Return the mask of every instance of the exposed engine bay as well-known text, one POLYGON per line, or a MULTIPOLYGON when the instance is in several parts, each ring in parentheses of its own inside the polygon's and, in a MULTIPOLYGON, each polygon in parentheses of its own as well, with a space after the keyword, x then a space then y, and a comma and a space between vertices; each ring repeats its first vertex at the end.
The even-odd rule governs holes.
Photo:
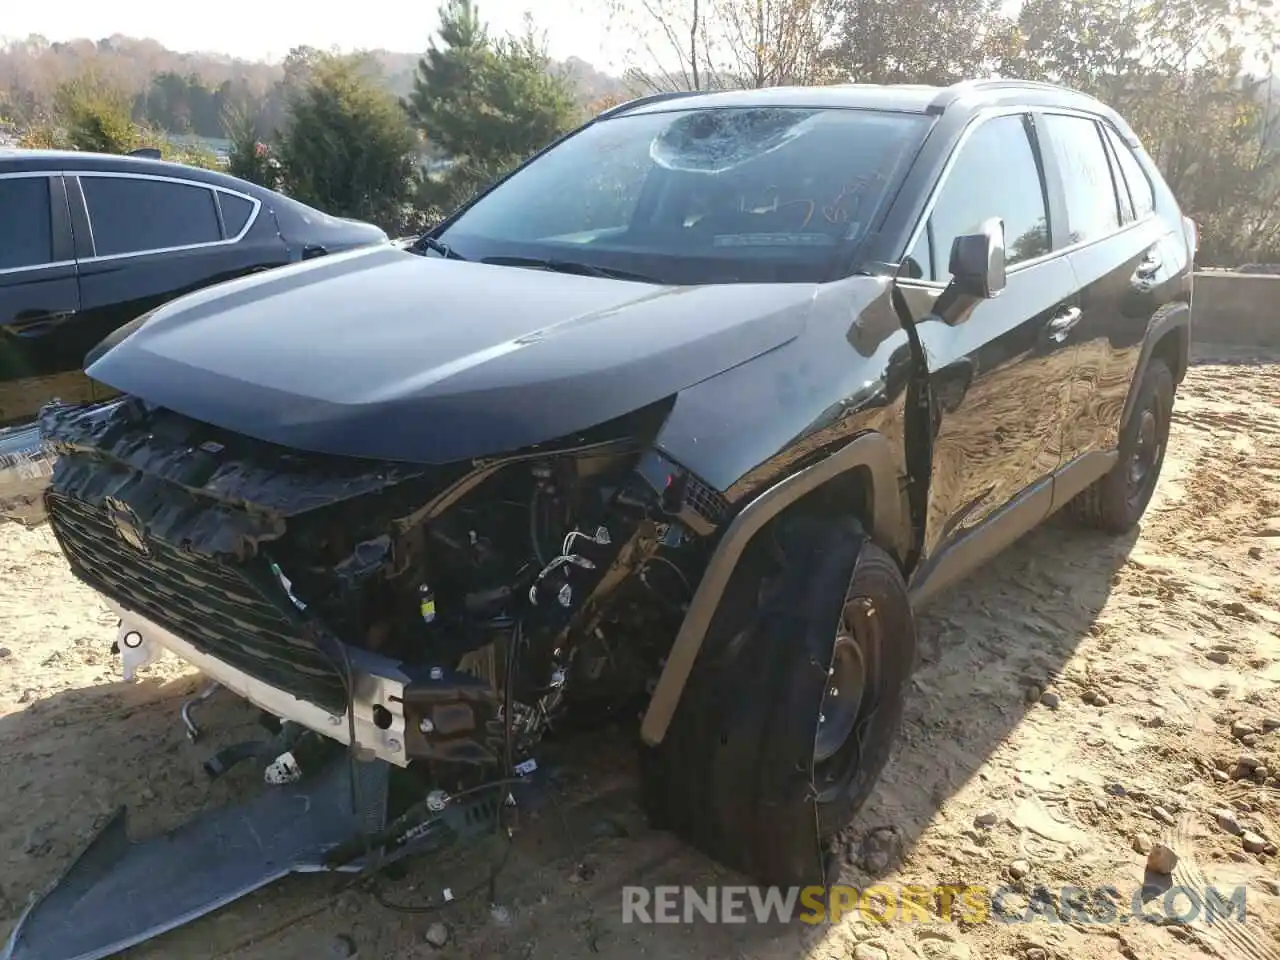
POLYGON ((579 435, 491 459, 433 466, 308 454, 235 434, 129 397, 87 407, 49 406, 41 413, 41 433, 56 464, 43 500, 49 523, 76 576, 101 594, 120 617, 116 646, 126 678, 167 649, 201 670, 211 682, 180 711, 190 740, 200 735, 192 710, 223 686, 259 707, 269 738, 224 747, 203 763, 212 778, 251 758, 263 764, 264 795, 199 817, 160 837, 131 842, 122 808, 52 888, 30 906, 0 955, 5 960, 58 957, 98 960, 212 910, 291 872, 337 871, 373 880, 390 863, 488 832, 502 836, 507 807, 537 788, 538 742, 575 722, 640 716, 680 625, 726 506, 717 494, 665 459, 650 444, 671 404, 664 401, 579 435), (199 884, 182 875, 193 862, 201 863, 199 884), (122 897, 142 907, 121 911, 122 897))
POLYGON ((398 749, 372 752, 401 766, 415 763, 501 769, 505 754, 523 755, 574 711, 588 715, 642 708, 693 592, 723 502, 647 446, 666 409, 662 403, 565 441, 489 460, 439 467, 373 462, 301 453, 225 432, 131 398, 88 408, 48 409, 41 427, 60 458, 47 497, 49 520, 77 575, 118 607, 190 643, 192 659, 208 656, 330 714, 318 732, 366 747, 350 720, 362 663, 394 663, 384 702, 363 702, 374 723, 398 749))

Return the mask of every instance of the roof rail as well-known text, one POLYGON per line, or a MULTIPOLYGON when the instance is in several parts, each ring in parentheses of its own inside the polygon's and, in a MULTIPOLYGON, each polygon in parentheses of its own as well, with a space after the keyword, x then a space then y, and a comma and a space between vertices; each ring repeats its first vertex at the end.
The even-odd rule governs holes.
POLYGON ((928 107, 930 113, 940 113, 965 94, 971 92, 1010 90, 1044 91, 1091 100, 1095 98, 1070 88, 1042 81, 1014 79, 976 79, 957 82, 941 90, 928 107))
POLYGON ((669 100, 705 94, 707 91, 672 91, 647 95, 629 100, 609 108, 597 115, 594 119, 599 120, 608 118, 636 108, 669 100))

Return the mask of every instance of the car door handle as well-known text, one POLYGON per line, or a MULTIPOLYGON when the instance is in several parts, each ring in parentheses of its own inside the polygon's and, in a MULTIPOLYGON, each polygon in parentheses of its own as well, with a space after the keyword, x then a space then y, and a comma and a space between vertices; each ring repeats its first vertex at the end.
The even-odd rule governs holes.
POLYGON ((44 312, 15 319, 6 324, 5 328, 14 335, 21 337, 37 337, 48 333, 75 316, 76 311, 72 310, 44 312))
POLYGON ((1072 307, 1064 310, 1051 319, 1048 324, 1049 335, 1052 340, 1058 343, 1063 342, 1072 328, 1082 319, 1082 310, 1078 307, 1072 307))

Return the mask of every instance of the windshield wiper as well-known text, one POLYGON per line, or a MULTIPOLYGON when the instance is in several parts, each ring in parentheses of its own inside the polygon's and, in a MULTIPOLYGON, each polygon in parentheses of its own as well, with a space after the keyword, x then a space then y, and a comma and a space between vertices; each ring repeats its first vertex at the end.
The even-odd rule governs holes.
POLYGON ((429 250, 437 253, 446 258, 465 260, 466 258, 457 253, 447 244, 430 235, 424 234, 415 241, 411 249, 416 251, 429 250))
POLYGON ((539 268, 557 272, 613 279, 626 280, 655 284, 661 282, 653 277, 640 273, 561 259, 548 259, 514 256, 493 256, 482 258, 479 262, 487 264, 539 268))

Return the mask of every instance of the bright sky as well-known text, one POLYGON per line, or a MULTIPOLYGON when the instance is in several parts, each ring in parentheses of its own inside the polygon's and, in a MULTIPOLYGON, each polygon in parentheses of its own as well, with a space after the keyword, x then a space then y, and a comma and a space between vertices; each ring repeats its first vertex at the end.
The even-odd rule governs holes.
MULTIPOLYGON (((273 0, 220 0, 210 5, 193 5, 172 0, 62 0, 56 3, 0 0, 0 36, 17 39, 36 32, 55 42, 84 37, 95 40, 115 34, 151 38, 176 51, 214 51, 252 59, 281 60, 291 47, 304 44, 324 49, 381 48, 396 51, 423 51, 437 26, 437 0, 358 0, 354 3, 289 4, 273 0)), ((495 33, 520 31, 525 10, 533 10, 537 27, 547 34, 550 54, 558 60, 575 54, 602 70, 616 70, 624 58, 630 42, 610 32, 601 0, 477 0, 478 9, 495 33)))

